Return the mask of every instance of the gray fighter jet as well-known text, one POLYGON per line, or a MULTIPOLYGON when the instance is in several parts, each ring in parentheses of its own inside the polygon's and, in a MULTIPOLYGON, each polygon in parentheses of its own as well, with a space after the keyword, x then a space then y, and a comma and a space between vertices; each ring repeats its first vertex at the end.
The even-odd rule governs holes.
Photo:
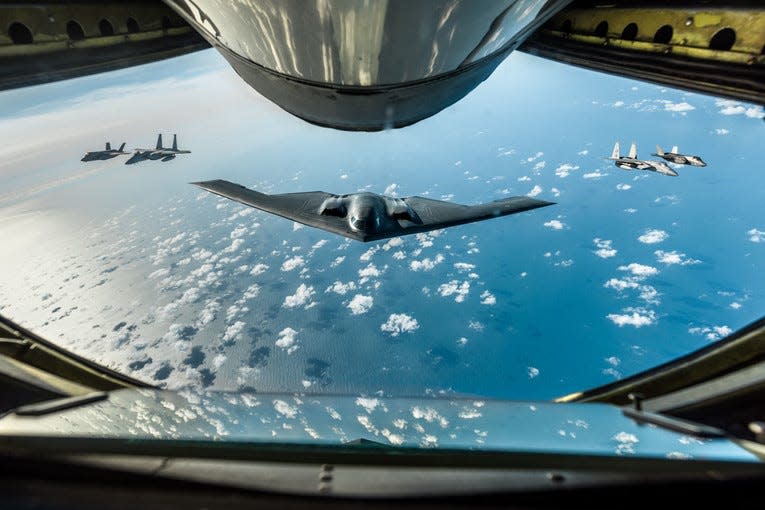
POLYGON ((429 231, 516 213, 550 205, 554 203, 526 197, 511 197, 473 206, 462 205, 419 197, 394 198, 367 192, 339 195, 319 191, 268 195, 225 180, 214 180, 191 183, 208 191, 252 207, 304 224, 364 242, 429 231))
POLYGON ((177 144, 177 135, 174 134, 173 139, 173 143, 171 148, 166 148, 162 146, 162 135, 159 133, 156 146, 154 149, 136 149, 132 157, 127 160, 124 164, 132 164, 147 160, 160 160, 164 162, 174 159, 179 154, 187 154, 192 152, 188 150, 179 150, 177 144))
POLYGON ((706 163, 699 156, 687 155, 678 153, 678 146, 673 146, 671 151, 667 153, 664 152, 661 147, 657 144, 657 153, 651 155, 660 157, 667 161, 674 163, 694 166, 699 167, 705 167, 706 163))
POLYGON ((120 155, 128 154, 128 152, 124 152, 125 143, 123 142, 120 147, 116 150, 112 149, 110 144, 108 141, 105 145, 105 150, 101 151, 97 151, 87 152, 85 156, 80 160, 84 162, 103 160, 108 160, 120 155))
POLYGON ((670 176, 677 176, 678 173, 662 162, 655 161, 643 160, 637 158, 637 149, 634 141, 631 145, 630 150, 627 156, 620 156, 619 145, 618 140, 615 144, 611 157, 606 159, 614 161, 615 166, 625 170, 644 170, 651 171, 670 176))

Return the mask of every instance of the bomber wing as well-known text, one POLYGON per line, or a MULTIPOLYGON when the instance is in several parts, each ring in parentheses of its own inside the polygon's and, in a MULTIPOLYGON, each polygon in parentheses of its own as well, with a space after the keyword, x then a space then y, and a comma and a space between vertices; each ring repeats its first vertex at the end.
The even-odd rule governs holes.
POLYGON ((306 225, 322 229, 358 240, 363 240, 361 236, 351 230, 346 220, 341 217, 329 215, 321 215, 319 211, 323 203, 329 198, 337 197, 337 195, 319 191, 279 194, 270 195, 251 190, 241 185, 224 180, 211 180, 213 181, 196 182, 192 184, 216 194, 241 203, 297 222, 306 225))
POLYGON ((402 199, 416 215, 421 223, 416 223, 405 220, 399 220, 400 231, 391 233, 388 237, 417 233, 495 218, 525 211, 554 204, 554 203, 524 196, 510 197, 476 205, 465 205, 415 196, 402 199))

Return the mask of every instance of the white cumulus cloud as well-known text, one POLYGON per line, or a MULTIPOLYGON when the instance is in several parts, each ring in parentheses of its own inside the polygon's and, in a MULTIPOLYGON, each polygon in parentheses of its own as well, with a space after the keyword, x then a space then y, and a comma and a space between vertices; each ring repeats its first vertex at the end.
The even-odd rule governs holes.
POLYGON ((651 266, 644 265, 637 263, 631 263, 625 266, 619 266, 618 270, 627 271, 636 276, 642 277, 646 277, 655 275, 659 272, 657 269, 651 266))
POLYGON ((347 306, 351 311, 353 315, 358 315, 366 313, 373 305, 373 300, 372 296, 367 296, 359 294, 356 294, 348 304, 347 306))
POLYGON ((694 110, 695 107, 686 102, 677 103, 667 102, 664 106, 665 111, 676 112, 682 113, 694 110))
POLYGON ((460 282, 456 279, 440 285, 437 292, 443 297, 455 295, 455 302, 462 303, 469 292, 470 286, 469 281, 460 282))
POLYGON ((391 336, 396 337, 400 334, 405 333, 410 333, 418 329, 419 325, 416 319, 406 314, 397 314, 395 313, 390 315, 386 322, 380 326, 381 331, 389 333, 391 336))
POLYGON ((749 241, 756 243, 765 242, 765 231, 760 230, 753 228, 749 230, 748 229, 747 234, 749 241))
POLYGON ((496 297, 491 293, 487 290, 487 291, 482 292, 480 296, 481 298, 481 304, 488 305, 492 305, 496 304, 496 297))
POLYGON ((546 227, 550 228, 554 230, 561 230, 564 228, 564 224, 560 221, 556 219, 554 219, 542 224, 546 227))
POLYGON ((656 315, 654 311, 642 309, 627 309, 627 314, 610 314, 606 317, 609 319, 615 324, 620 327, 627 325, 633 326, 637 328, 654 324, 656 321, 656 315))
POLYGON ((639 236, 638 239, 641 243, 650 244, 654 244, 662 242, 669 237, 666 231, 655 229, 651 229, 646 231, 643 235, 639 236))
POLYGON ((295 256, 297 257, 290 258, 284 261, 281 266, 281 271, 287 272, 296 269, 296 268, 304 265, 304 260, 302 256, 295 256))
POLYGON ((617 250, 612 247, 612 240, 603 240, 599 238, 595 238, 593 241, 598 249, 593 252, 600 258, 608 258, 613 257, 617 254, 617 250))
POLYGON ((412 260, 410 263, 410 269, 413 271, 430 271, 437 265, 444 261, 444 256, 438 253, 433 259, 427 258, 420 260, 412 260))
POLYGON ((276 340, 275 345, 280 348, 288 351, 288 353, 294 352, 295 348, 297 347, 296 342, 296 337, 298 332, 290 327, 287 327, 280 331, 278 335, 278 339, 276 340))
POLYGON ((563 178, 567 177, 571 172, 579 169, 579 166, 570 164, 568 163, 564 163, 557 167, 555 171, 556 176, 563 178))
POLYGON ((685 254, 677 251, 666 251, 658 250, 654 252, 657 257, 658 262, 670 265, 688 265, 697 264, 702 261, 699 260, 687 258, 685 254))
POLYGON ((535 185, 532 189, 532 190, 527 193, 527 196, 532 197, 538 196, 539 194, 543 192, 543 190, 539 185, 535 185))
POLYGON ((292 308, 300 306, 305 305, 308 301, 315 293, 314 288, 305 284, 301 284, 293 295, 287 296, 284 301, 283 306, 287 308, 292 308))

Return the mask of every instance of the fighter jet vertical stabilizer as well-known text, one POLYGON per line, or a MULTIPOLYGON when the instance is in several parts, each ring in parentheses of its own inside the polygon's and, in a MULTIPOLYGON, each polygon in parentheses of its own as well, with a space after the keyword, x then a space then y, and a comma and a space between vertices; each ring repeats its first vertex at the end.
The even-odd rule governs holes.
POLYGON ((677 172, 662 162, 638 159, 636 143, 632 142, 628 156, 619 156, 619 143, 617 141, 612 152, 611 158, 606 158, 614 161, 615 166, 624 170, 646 170, 655 172, 669 176, 678 176, 677 172))
POLYGON ((700 156, 681 154, 679 152, 678 146, 673 146, 670 152, 664 152, 658 144, 656 144, 657 153, 651 154, 673 163, 701 167, 707 166, 700 156))
POLYGON ((105 150, 87 152, 81 161, 85 162, 94 161, 99 161, 111 159, 120 155, 128 154, 124 151, 125 143, 123 142, 118 150, 112 150, 110 142, 105 142, 105 150))

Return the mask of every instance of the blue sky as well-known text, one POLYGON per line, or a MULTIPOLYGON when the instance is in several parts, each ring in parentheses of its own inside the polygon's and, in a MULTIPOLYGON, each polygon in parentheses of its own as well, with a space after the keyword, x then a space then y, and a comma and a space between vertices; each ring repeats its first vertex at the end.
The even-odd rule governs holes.
POLYGON ((404 129, 378 133, 350 133, 317 128, 291 116, 252 91, 212 49, 160 63, 0 94, 4 193, 0 191, 0 234, 16 242, 0 250, 0 261, 14 269, 0 278, 0 312, 84 355, 145 380, 174 387, 202 386, 215 388, 422 395, 444 392, 510 398, 546 398, 612 381, 708 344, 761 316, 765 299, 760 281, 765 255, 759 151, 763 133, 762 108, 587 71, 515 53, 465 99, 431 118, 404 129), (221 177, 269 192, 366 190, 474 203, 525 193, 558 203, 542 210, 388 243, 357 244, 213 197, 190 186, 188 182, 221 177), (635 140, 640 156, 648 157, 657 143, 703 156, 709 167, 679 169, 679 178, 619 170, 605 159, 617 139, 625 150, 635 140), (86 164, 78 161, 86 151, 125 141, 128 148, 153 145, 157 132, 178 133, 180 145, 193 153, 167 163, 149 162, 126 167, 120 159, 86 164))

